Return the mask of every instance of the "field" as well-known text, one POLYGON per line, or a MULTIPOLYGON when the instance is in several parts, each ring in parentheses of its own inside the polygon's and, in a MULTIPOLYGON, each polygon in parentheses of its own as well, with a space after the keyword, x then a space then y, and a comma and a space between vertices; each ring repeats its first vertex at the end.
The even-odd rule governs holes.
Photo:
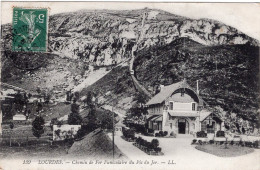
POLYGON ((244 155, 253 152, 254 150, 253 148, 245 147, 236 146, 230 145, 227 146, 227 148, 226 150, 224 145, 199 145, 195 147, 195 148, 201 151, 211 154, 221 157, 234 157, 244 155))
POLYGON ((28 158, 30 159, 47 158, 51 159, 52 158, 59 158, 62 156, 66 156, 68 149, 71 146, 68 144, 52 144, 54 145, 46 144, 34 143, 33 145, 27 146, 17 147, 1 146, 0 149, 0 159, 24 159, 28 158))

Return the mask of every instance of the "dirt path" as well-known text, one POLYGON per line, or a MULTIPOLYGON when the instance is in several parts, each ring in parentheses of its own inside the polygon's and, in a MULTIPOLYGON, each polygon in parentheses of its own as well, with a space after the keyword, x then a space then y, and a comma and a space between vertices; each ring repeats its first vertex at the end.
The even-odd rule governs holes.
MULTIPOLYGON (((196 169, 215 170, 219 169, 224 170, 235 170, 239 169, 248 170, 246 169, 255 170, 260 170, 260 165, 259 163, 260 159, 260 150, 257 149, 252 153, 246 155, 235 157, 218 157, 195 149, 195 145, 190 145, 192 138, 183 137, 175 138, 158 138, 160 145, 164 154, 163 156, 152 156, 148 155, 137 148, 133 146, 132 142, 128 142, 124 140, 120 137, 122 134, 117 132, 115 136, 115 143, 120 150, 128 157, 133 160, 155 160, 161 163, 157 165, 162 168, 162 162, 168 166, 172 166, 173 169, 180 169, 185 170, 196 169), (167 164, 170 162, 176 163, 172 165, 167 164)), ((156 137, 153 137, 141 136, 148 141, 150 141, 156 137)), ((111 133, 110 136, 111 139, 111 133)))

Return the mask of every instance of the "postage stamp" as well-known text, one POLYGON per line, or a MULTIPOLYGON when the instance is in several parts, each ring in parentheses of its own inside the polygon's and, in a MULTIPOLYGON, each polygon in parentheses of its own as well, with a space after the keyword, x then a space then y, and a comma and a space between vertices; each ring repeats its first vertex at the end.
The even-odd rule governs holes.
POLYGON ((48 10, 45 8, 37 9, 19 8, 15 7, 14 9, 13 7, 13 30, 12 34, 13 36, 12 47, 12 51, 20 51, 41 52, 46 52, 47 50, 47 42, 48 10))

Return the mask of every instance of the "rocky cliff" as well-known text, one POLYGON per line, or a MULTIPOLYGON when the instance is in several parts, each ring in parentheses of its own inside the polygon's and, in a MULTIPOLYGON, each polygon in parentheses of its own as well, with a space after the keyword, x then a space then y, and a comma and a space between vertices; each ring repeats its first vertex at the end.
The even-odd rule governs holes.
MULTIPOLYGON (((206 19, 192 19, 179 16, 161 10, 149 9, 146 9, 139 10, 120 11, 104 10, 83 10, 75 12, 58 14, 49 17, 49 51, 54 52, 66 57, 75 58, 80 58, 95 65, 110 65, 115 63, 119 63, 126 59, 130 54, 130 50, 138 37, 141 41, 138 48, 147 48, 152 46, 168 44, 177 39, 183 37, 187 37, 204 45, 221 45, 244 44, 248 43, 252 45, 258 45, 259 42, 241 32, 234 28, 217 21, 206 19)), ((5 30, 10 30, 10 25, 3 25, 3 38, 7 38, 9 44, 10 46, 10 32, 5 30)))

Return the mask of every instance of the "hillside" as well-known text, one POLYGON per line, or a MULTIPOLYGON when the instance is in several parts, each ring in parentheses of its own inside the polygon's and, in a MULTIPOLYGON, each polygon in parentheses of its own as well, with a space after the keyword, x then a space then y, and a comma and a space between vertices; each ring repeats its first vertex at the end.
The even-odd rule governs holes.
MULTIPOLYGON (((89 73, 103 67, 109 72, 92 85, 83 84, 79 89, 84 89, 79 93, 82 97, 90 90, 97 94, 100 105, 106 106, 117 105, 117 108, 125 112, 135 103, 134 98, 137 92, 132 82, 128 69, 128 62, 131 57, 132 48, 139 38, 137 57, 134 64, 135 76, 151 93, 155 87, 160 84, 167 85, 181 80, 185 77, 194 88, 195 82, 199 79, 201 96, 212 106, 221 107, 229 114, 234 113, 251 122, 256 122, 259 99, 258 75, 259 57, 259 42, 236 29, 218 21, 207 19, 192 19, 179 16, 160 10, 144 8, 146 9, 125 11, 115 10, 84 10, 53 15, 49 17, 48 53, 40 56, 45 59, 42 67, 29 71, 22 70, 14 66, 12 59, 2 53, 1 66, 2 73, 1 81, 31 90, 44 89, 51 92, 63 90, 63 98, 65 92, 86 79, 97 75, 89 73), (110 66, 115 66, 112 70, 110 66)), ((3 51, 10 49, 12 41, 11 30, 11 24, 2 25, 1 47, 3 51)))
MULTIPOLYGON (((96 130, 92 132, 85 136, 83 140, 78 141, 74 142, 70 149, 69 148, 68 155, 66 155, 70 158, 87 158, 92 160, 101 159, 112 159, 112 142, 109 138, 104 132, 97 129, 96 130)), ((126 159, 126 157, 115 145, 115 159, 126 159)))
POLYGON ((220 107, 229 114, 236 113, 238 116, 255 123, 257 121, 256 117, 259 106, 259 48, 252 46, 248 44, 244 45, 205 46, 186 38, 182 38, 177 41, 173 41, 171 44, 164 46, 158 46, 143 50, 138 53, 138 57, 134 62, 136 77, 147 89, 153 89, 160 84, 167 85, 180 81, 185 77, 190 85, 196 88, 196 80, 199 80, 199 84, 200 94, 209 105, 213 107, 220 107))

